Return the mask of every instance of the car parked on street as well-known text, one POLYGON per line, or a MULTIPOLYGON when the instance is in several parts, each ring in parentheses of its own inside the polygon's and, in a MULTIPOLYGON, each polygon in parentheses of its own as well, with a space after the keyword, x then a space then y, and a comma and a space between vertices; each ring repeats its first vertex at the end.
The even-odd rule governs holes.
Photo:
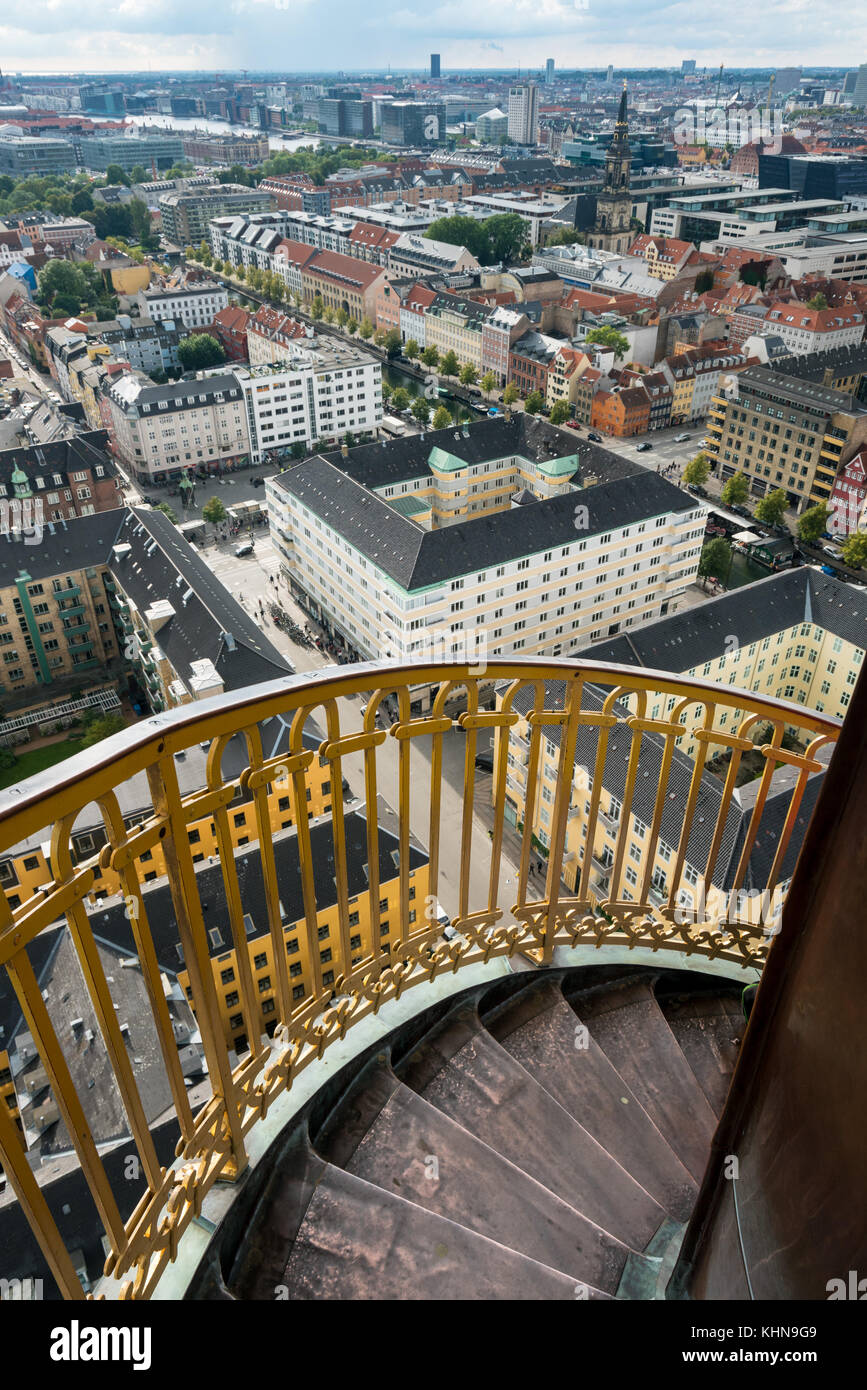
POLYGON ((602 436, 595 432, 590 431, 587 436, 590 441, 599 443, 603 442, 602 436))
POLYGON ((682 433, 674 436, 673 442, 680 443, 688 441, 690 439, 690 435, 687 433, 682 433))

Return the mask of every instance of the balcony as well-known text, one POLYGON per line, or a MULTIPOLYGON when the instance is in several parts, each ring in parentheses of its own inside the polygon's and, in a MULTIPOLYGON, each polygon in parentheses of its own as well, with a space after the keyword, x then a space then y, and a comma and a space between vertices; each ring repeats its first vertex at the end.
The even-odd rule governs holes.
POLYGON ((81 616, 87 611, 85 605, 78 603, 59 608, 59 615, 65 620, 71 617, 81 616))
POLYGON ((53 590, 53 596, 59 603, 71 597, 76 597, 80 596, 82 591, 80 586, 75 583, 69 583, 62 588, 53 590))
MULTIPOLYGON (((0 896, 0 965, 10 976, 101 1219, 109 1251, 102 1290, 108 1298, 148 1299, 197 1238, 212 1194, 224 1202, 277 1133, 283 1104, 316 1090, 322 1056, 348 1037, 385 1036, 397 1016, 410 1019, 459 989, 502 979, 515 957, 541 971, 594 961, 601 965, 647 961, 750 983, 764 964, 772 940, 743 884, 778 902, 799 846, 808 776, 825 770, 819 754, 838 739, 840 721, 748 692, 614 665, 514 658, 491 661, 483 678, 464 664, 331 667, 176 708, 120 732, 0 796, 0 858, 34 836, 50 840, 54 877, 13 908, 0 896), (66 918, 140 1164, 141 1184, 122 1216, 106 1154, 88 1128, 91 1106, 85 1078, 75 1081, 59 1039, 63 1023, 29 963, 27 947, 66 918), (88 915, 97 871, 116 882, 115 908, 128 922, 160 1057, 180 1136, 174 1160, 156 1147, 121 1024, 88 915), (519 807, 518 831, 505 823, 505 759, 500 758, 487 804, 474 774, 479 730, 503 740, 520 718, 530 723, 529 753, 538 767, 542 739, 559 737, 562 768, 546 832, 547 882, 534 878, 536 808, 519 807), (585 845, 594 845, 608 756, 615 744, 626 782, 610 865, 566 846, 574 788, 579 733, 590 729, 596 742, 585 845), (253 799, 246 832, 262 866, 264 933, 274 990, 273 1035, 268 1037, 247 949, 248 931, 229 809, 240 786, 253 799), (330 875, 318 876, 307 795, 322 779, 320 759, 332 765, 332 785, 351 774, 363 804, 365 887, 349 881, 346 811, 334 805, 330 875), (662 904, 649 880, 663 829, 672 760, 685 739, 731 755, 711 813, 700 765, 691 773, 668 871, 669 899, 662 904), (206 1091, 191 1101, 166 1000, 167 932, 176 940, 173 975, 185 969, 207 1071, 206 1091), (280 863, 268 815, 268 789, 289 784, 300 812, 291 833, 299 867, 297 913, 285 918, 280 863), (219 926, 236 949, 238 1006, 250 1042, 233 1052, 225 1034, 209 929, 219 926), (633 901, 597 898, 590 876, 621 883, 629 834, 636 815, 649 827, 633 901), (394 807, 391 933, 380 933, 380 795, 394 807), (735 842, 728 838, 739 760, 757 749, 762 764, 756 794, 735 842), (775 769, 794 769, 791 809, 768 829, 763 819, 775 769), (117 815, 116 788, 133 777, 148 786, 149 809, 130 826, 117 815), (90 857, 72 852, 71 833, 86 807, 101 807, 100 849, 90 857), (211 748, 201 786, 181 792, 176 763, 206 741, 211 748), (710 891, 694 910, 676 907, 688 852, 710 891), (317 893, 334 890, 330 975, 323 972, 317 893), (198 868, 188 831, 204 819, 213 821, 218 852, 198 868), (267 756, 256 727, 279 715, 290 729, 286 749, 267 756), (248 765, 224 782, 222 751, 239 734, 248 765), (645 783, 641 760, 650 721, 662 770, 645 783), (440 684, 430 714, 411 718, 411 690, 440 684), (377 726, 377 707, 386 695, 396 698, 399 714, 386 733, 377 726), (479 709, 479 689, 494 680, 504 691, 494 712, 479 709), (467 689, 460 734, 446 712, 457 685, 467 689), (426 891, 410 890, 411 845, 422 857, 426 891), (452 935, 411 900, 445 906, 452 935), (304 736, 312 717, 324 731, 318 757, 304 736), (647 721, 651 705, 676 700, 669 718, 647 721), (147 863, 159 846, 160 884, 146 882, 147 863), (363 900, 366 924, 361 946, 352 941, 363 900), (151 922, 162 884, 170 906, 151 922), (297 995, 295 962, 304 961, 304 995, 297 995), (720 726, 720 716, 740 709, 738 727, 720 726), (566 692, 548 709, 547 681, 566 692), (791 727, 799 732, 797 751, 781 741, 791 727), (362 722, 356 696, 371 692, 362 722)), ((0 1160, 63 1297, 82 1298, 82 1287, 43 1193, 0 1108, 0 1160)))

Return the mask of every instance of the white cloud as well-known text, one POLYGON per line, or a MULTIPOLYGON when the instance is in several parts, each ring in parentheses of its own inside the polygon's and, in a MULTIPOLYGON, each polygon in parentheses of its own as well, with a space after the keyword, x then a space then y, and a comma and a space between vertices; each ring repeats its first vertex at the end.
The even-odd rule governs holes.
POLYGON ((301 71, 424 68, 430 49, 441 52, 444 67, 503 66, 539 67, 552 55, 560 67, 678 66, 683 56, 695 57, 701 66, 761 66, 797 63, 838 66, 867 51, 867 11, 848 11, 844 51, 839 4, 826 0, 734 0, 702 6, 683 0, 585 0, 519 0, 399 0, 399 9, 387 0, 289 0, 284 8, 271 0, 27 0, 0 27, 0 52, 5 70, 70 71, 236 69, 301 71))

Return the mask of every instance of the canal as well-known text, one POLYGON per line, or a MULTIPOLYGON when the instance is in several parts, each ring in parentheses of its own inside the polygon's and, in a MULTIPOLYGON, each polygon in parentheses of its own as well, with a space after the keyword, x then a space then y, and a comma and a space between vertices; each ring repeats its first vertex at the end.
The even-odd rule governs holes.
POLYGON ((742 587, 768 577, 774 572, 741 552, 734 551, 732 557, 732 562, 730 572, 726 582, 726 589, 730 590, 742 587))
MULTIPOLYGON (((425 395, 425 383, 391 362, 382 362, 382 380, 394 388, 403 387, 412 399, 425 395)), ((482 419, 487 412, 466 405, 451 394, 444 395, 438 394, 429 400, 433 408, 443 403, 459 421, 482 419)))

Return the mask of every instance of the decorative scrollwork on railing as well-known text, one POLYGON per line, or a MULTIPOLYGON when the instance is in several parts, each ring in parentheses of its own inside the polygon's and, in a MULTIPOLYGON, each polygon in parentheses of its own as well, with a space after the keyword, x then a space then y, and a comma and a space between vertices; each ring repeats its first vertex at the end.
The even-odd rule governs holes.
MULTIPOLYGON (((500 681, 495 708, 480 709, 478 673, 466 666, 359 666, 306 674, 159 715, 0 796, 1 853, 50 837, 43 877, 17 905, 0 896, 0 966, 7 971, 109 1241, 104 1273, 119 1282, 121 1298, 150 1298, 214 1183, 238 1177, 247 1163, 245 1138, 305 1071, 360 1022, 406 994, 455 973, 517 954, 544 966, 561 947, 697 956, 741 970, 761 970, 778 920, 809 779, 825 766, 820 754, 837 736, 839 721, 745 691, 597 663, 511 659, 489 663, 484 679, 500 681), (64 923, 72 939, 146 1186, 134 1211, 123 1221, 55 1025, 26 952, 29 943, 64 923), (92 913, 110 908, 123 913, 180 1134, 174 1165, 159 1164, 100 953, 92 913), (211 1094, 192 1105, 173 1026, 189 1004, 200 1033, 211 1094), (256 845, 264 908, 252 939, 239 853, 245 839, 256 845), (363 826, 351 829, 366 878, 351 888, 348 817, 341 790, 347 767, 355 777, 363 826), (231 941, 216 950, 200 889, 203 869, 218 874, 219 917, 231 941), (287 922, 279 858, 284 836, 291 837, 298 864, 295 910, 287 922), (324 951, 322 877, 316 858, 323 824, 330 825, 328 852, 333 881, 324 951), (779 768, 789 776, 789 799, 768 849, 765 827, 779 768), (182 790, 178 760, 207 742, 202 785, 182 790), (246 1043, 237 1060, 230 1053, 237 1035, 219 973, 228 962, 246 1043), (483 790, 474 772, 479 737, 486 730, 494 738, 491 782, 483 790), (677 823, 662 873, 657 862, 677 781, 677 823), (460 782, 448 780, 448 738, 464 741, 460 782), (750 809, 739 807, 735 794, 747 764, 753 775, 750 809), (178 964, 170 970, 164 959, 167 912, 177 941, 178 964), (381 853, 383 793, 392 806, 389 858, 381 853), (120 792, 134 779, 141 795, 134 816, 123 812, 120 792), (262 740, 269 719, 289 731, 279 752, 262 740), (432 689, 428 713, 414 711, 411 687, 432 689), (343 698, 370 691, 362 719, 343 698), (263 994, 272 1012, 271 1036, 261 1027, 263 994), (252 949, 267 954, 267 992, 252 949), (185 986, 166 993, 167 972, 185 986)), ((81 1298, 83 1291, 5 1107, 0 1104, 0 1158, 64 1297, 81 1298)))

